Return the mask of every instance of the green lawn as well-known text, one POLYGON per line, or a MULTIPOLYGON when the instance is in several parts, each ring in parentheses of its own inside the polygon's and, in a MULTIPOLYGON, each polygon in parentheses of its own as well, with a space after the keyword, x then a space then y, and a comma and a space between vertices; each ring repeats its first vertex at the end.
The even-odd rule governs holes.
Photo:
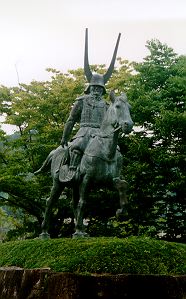
POLYGON ((57 272, 90 273, 104 273, 119 274, 123 273, 138 274, 160 274, 173 275, 186 274, 186 246, 183 244, 173 243, 142 237, 130 237, 125 239, 111 238, 97 238, 69 239, 65 238, 61 239, 39 240, 39 239, 9 242, 0 244, 0 266, 16 266, 29 269, 48 267, 57 272))

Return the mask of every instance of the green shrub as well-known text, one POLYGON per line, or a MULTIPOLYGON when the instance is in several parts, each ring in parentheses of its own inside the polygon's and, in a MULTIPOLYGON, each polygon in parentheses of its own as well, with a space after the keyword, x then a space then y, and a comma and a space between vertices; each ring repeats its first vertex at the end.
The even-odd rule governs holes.
POLYGON ((106 238, 62 239, 39 240, 39 239, 19 241, 3 243, 0 246, 0 266, 17 266, 30 269, 37 268, 48 267, 55 271, 60 272, 87 273, 102 273, 119 274, 123 273, 140 274, 156 274, 177 275, 186 273, 186 246, 178 243, 170 243, 165 241, 152 239, 147 237, 130 237, 125 239, 111 238, 106 238))

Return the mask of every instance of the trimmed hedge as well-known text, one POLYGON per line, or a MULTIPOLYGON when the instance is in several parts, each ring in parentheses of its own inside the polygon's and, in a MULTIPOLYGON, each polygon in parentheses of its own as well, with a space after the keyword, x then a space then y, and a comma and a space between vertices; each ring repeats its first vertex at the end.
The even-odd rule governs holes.
POLYGON ((85 274, 92 273, 101 273, 120 274, 124 273, 137 274, 150 274, 179 275, 186 274, 186 247, 184 244, 174 243, 152 239, 147 237, 130 237, 125 239, 111 238, 105 238, 59 239, 40 240, 40 239, 29 240, 9 242, 0 244, 0 267, 11 266, 15 266, 29 269, 50 267, 53 271, 60 272, 83 273, 85 274))

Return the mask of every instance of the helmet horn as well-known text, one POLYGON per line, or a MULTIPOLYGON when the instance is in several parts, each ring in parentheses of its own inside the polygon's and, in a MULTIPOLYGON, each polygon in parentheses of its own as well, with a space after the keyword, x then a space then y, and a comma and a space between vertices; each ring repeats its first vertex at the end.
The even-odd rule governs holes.
MULTIPOLYGON (((85 37, 85 45, 84 62, 84 72, 88 82, 90 83, 93 74, 90 68, 88 54, 88 28, 86 28, 85 37)), ((107 71, 103 76, 104 79, 104 83, 106 83, 109 79, 111 76, 113 71, 116 58, 118 48, 120 39, 121 33, 119 33, 115 48, 111 62, 109 67, 107 71)))
POLYGON ((84 61, 84 72, 88 82, 90 83, 90 81, 92 77, 92 73, 89 65, 88 50, 88 28, 86 28, 85 37, 85 46, 84 61))
POLYGON ((115 48, 111 62, 109 67, 107 71, 103 77, 104 77, 104 83, 106 83, 108 81, 111 76, 114 69, 114 66, 116 58, 118 48, 121 35, 121 33, 119 33, 115 48))

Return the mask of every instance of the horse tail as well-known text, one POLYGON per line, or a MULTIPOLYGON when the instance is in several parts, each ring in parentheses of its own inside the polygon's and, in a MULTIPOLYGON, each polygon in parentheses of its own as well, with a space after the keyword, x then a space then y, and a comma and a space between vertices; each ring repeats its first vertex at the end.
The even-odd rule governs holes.
POLYGON ((54 150, 52 151, 51 151, 45 160, 40 168, 34 172, 34 175, 36 175, 42 172, 43 171, 44 171, 48 170, 50 165, 51 165, 52 158, 55 150, 54 150))

